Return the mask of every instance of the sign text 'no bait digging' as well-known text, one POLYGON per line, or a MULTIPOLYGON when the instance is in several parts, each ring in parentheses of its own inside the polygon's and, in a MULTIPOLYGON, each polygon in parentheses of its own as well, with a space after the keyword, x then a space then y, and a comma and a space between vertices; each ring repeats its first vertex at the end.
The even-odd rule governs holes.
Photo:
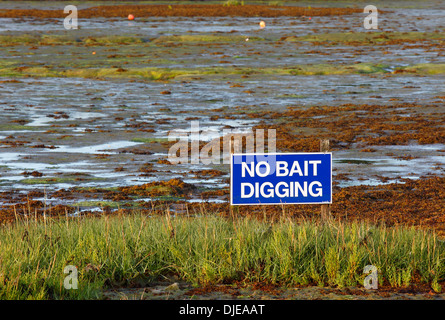
POLYGON ((276 204, 327 204, 332 202, 332 153, 285 153, 281 154, 266 153, 262 154, 233 154, 231 158, 231 205, 276 204))

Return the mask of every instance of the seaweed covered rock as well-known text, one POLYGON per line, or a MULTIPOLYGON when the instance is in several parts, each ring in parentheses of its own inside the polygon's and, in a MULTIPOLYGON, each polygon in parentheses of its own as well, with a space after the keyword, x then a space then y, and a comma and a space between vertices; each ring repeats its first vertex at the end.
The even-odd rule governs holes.
POLYGON ((187 195, 195 190, 196 188, 194 185, 186 183, 179 179, 172 179, 168 181, 158 181, 140 185, 125 187, 120 187, 119 191, 133 195, 154 197, 159 196, 183 196, 187 195))

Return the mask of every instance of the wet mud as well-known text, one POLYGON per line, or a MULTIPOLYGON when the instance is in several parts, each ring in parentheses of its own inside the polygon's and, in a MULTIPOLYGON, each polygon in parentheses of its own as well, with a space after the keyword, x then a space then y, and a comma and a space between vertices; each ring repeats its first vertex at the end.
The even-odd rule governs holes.
POLYGON ((445 295, 436 293, 427 287, 420 289, 413 286, 400 289, 396 289, 388 287, 383 287, 378 290, 367 290, 363 288, 354 287, 342 288, 336 288, 311 286, 305 287, 281 287, 277 285, 259 283, 251 284, 245 284, 241 283, 226 285, 210 285, 199 287, 195 287, 190 284, 181 282, 154 282, 149 286, 142 288, 119 288, 108 290, 103 294, 103 298, 109 300, 443 300, 445 295))

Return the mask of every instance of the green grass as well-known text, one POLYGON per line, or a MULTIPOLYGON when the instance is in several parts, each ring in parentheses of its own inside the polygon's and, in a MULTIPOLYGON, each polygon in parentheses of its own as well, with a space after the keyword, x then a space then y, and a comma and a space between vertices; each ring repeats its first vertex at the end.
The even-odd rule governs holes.
POLYGON ((445 257, 445 245, 431 232, 402 227, 393 229, 374 226, 364 223, 346 223, 319 224, 309 221, 297 223, 283 217, 281 221, 273 223, 246 218, 239 218, 232 221, 220 217, 210 216, 194 218, 163 216, 144 216, 136 214, 125 216, 103 216, 96 218, 65 218, 57 220, 44 219, 38 222, 21 217, 17 223, 3 226, 0 230, 0 299, 90 299, 101 298, 101 290, 112 284, 123 286, 136 283, 145 284, 162 276, 175 274, 181 279, 194 284, 219 283, 240 280, 251 282, 259 281, 286 285, 363 286, 363 268, 371 263, 379 269, 379 283, 387 282, 394 286, 404 286, 411 283, 414 275, 438 290, 445 275, 443 261, 445 257), (78 290, 68 290, 63 287, 65 275, 63 271, 66 265, 78 266, 78 290))

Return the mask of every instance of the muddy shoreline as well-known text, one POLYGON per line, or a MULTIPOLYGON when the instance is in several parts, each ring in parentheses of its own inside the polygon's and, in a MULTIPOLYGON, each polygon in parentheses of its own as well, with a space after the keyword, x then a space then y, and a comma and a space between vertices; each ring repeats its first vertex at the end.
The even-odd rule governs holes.
POLYGON ((103 294, 104 299, 109 300, 221 300, 445 300, 445 295, 435 293, 430 287, 421 285, 418 286, 414 285, 404 288, 397 289, 389 287, 381 287, 377 290, 367 290, 363 288, 355 287, 338 288, 310 286, 306 287, 282 287, 278 285, 274 285, 259 283, 251 284, 211 285, 207 285, 195 288, 190 284, 184 282, 166 281, 152 282, 150 285, 142 288, 118 288, 106 290, 103 294))

